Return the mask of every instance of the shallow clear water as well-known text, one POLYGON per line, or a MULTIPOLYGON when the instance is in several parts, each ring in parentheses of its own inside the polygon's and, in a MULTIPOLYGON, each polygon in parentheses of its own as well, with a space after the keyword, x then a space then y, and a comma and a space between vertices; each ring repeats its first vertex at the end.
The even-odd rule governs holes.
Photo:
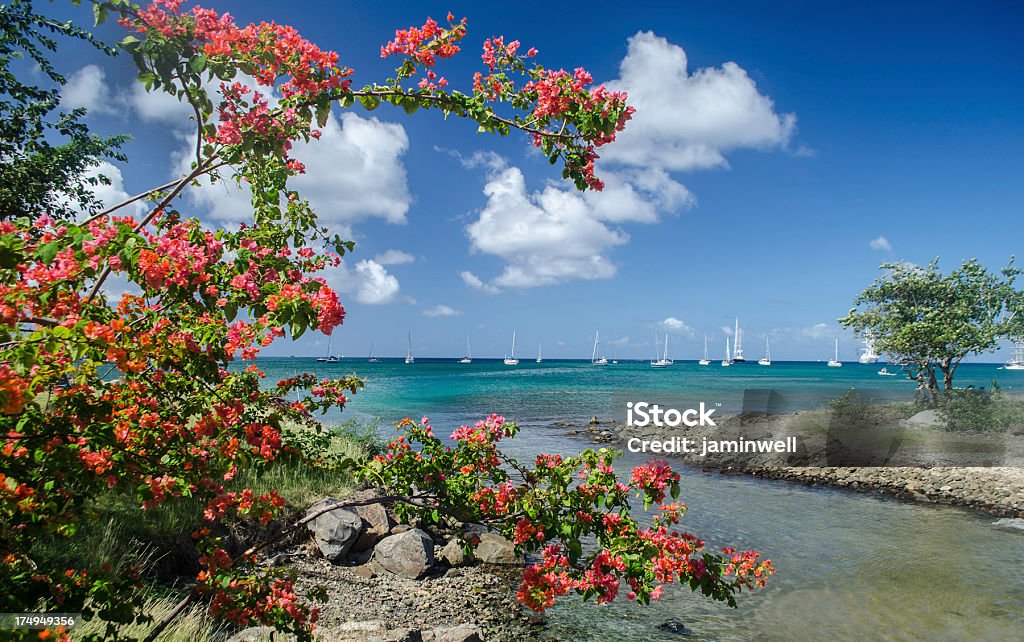
MULTIPOLYGON (((708 549, 729 545, 760 550, 779 568, 767 589, 741 596, 738 610, 679 590, 671 590, 649 608, 622 601, 604 607, 567 598, 549 612, 547 637, 564 640, 678 640, 680 635, 661 631, 656 626, 671 619, 683 623, 694 640, 796 639, 1020 640, 1024 635, 1024 535, 993 528, 993 518, 953 508, 904 503, 871 495, 683 469, 683 497, 690 509, 683 524, 708 542, 708 549)), ((907 399, 914 385, 897 377, 877 377, 878 365, 830 369, 819 363, 776 364, 768 368, 747 364, 725 368, 687 363, 656 371, 644 363, 622 363, 602 368, 583 362, 525 362, 517 368, 481 359, 468 366, 448 361, 420 361, 409 366, 399 361, 344 360, 339 364, 319 364, 310 359, 260 359, 270 381, 307 370, 326 376, 355 371, 367 379, 367 389, 354 398, 344 415, 380 417, 386 422, 405 416, 429 415, 439 435, 493 411, 518 420, 524 430, 508 444, 512 453, 529 460, 537 451, 574 453, 590 444, 567 436, 550 422, 622 415, 625 400, 679 399, 681 403, 721 403, 724 412, 740 409, 745 388, 773 389, 784 397, 788 409, 812 409, 852 388, 878 399, 907 399)), ((990 386, 993 378, 1010 393, 1024 391, 1024 373, 999 370, 993 365, 962 365, 958 385, 990 386)), ((627 453, 620 467, 626 470, 643 459, 627 453)))

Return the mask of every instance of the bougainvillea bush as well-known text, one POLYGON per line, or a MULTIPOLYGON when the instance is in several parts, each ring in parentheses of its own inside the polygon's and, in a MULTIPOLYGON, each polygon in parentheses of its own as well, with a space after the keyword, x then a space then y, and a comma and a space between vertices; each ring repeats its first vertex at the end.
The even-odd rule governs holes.
MULTIPOLYGON (((229 368, 235 360, 250 361, 275 340, 312 330, 330 334, 343 322, 346 310, 319 273, 353 248, 320 224, 309 204, 288 182, 305 168, 290 152, 294 142, 316 140, 332 108, 398 106, 409 114, 422 107, 476 122, 481 131, 503 135, 518 129, 580 189, 602 189, 594 167, 598 148, 613 141, 634 112, 625 95, 594 85, 586 70, 551 70, 535 62, 537 52, 497 36, 483 41, 482 70, 458 89, 440 74, 441 62, 462 49, 468 22, 453 17, 398 31, 379 53, 399 61, 394 78, 356 88, 355 71, 287 26, 274 23, 238 25, 229 15, 171 0, 160 0, 144 8, 117 1, 93 5, 98 22, 113 16, 129 32, 119 46, 132 58, 148 91, 163 91, 192 107, 197 135, 191 171, 178 180, 85 219, 69 220, 45 216, 0 222, 0 514, 0 611, 76 612, 114 624, 143 620, 140 568, 56 568, 32 553, 39 538, 73 538, 96 498, 113 491, 131 494, 141 509, 158 512, 171 498, 190 497, 201 503, 206 524, 193 534, 203 567, 184 602, 205 600, 214 616, 239 624, 268 624, 308 640, 317 612, 296 594, 287 572, 254 564, 263 542, 233 556, 221 540, 217 523, 240 516, 265 524, 278 517, 284 502, 278 494, 227 487, 241 468, 265 464, 300 450, 281 422, 344 405, 363 383, 358 379, 322 380, 309 374, 269 383, 255 364, 229 368), (199 179, 219 180, 220 172, 246 184, 252 195, 252 220, 234 229, 211 228, 200 220, 201 212, 179 212, 177 197, 199 179), (130 216, 124 204, 146 202, 145 214, 130 216), (108 286, 112 276, 129 288, 115 296, 108 286)), ((674 579, 732 604, 739 588, 762 583, 772 567, 752 553, 711 555, 695 537, 673 530, 683 505, 665 502, 665 492, 678 493, 678 476, 661 463, 637 468, 626 485, 615 480, 609 452, 588 452, 571 459, 543 456, 529 469, 510 461, 496 447, 515 427, 492 417, 456 433, 454 447, 440 444, 426 423, 402 423, 404 434, 360 473, 399 495, 398 505, 434 520, 452 512, 494 526, 543 561, 528 568, 519 596, 531 608, 544 609, 558 596, 574 591, 609 602, 625 580, 630 597, 647 602, 674 579), (643 528, 628 515, 631 494, 662 511, 653 527, 643 528)))

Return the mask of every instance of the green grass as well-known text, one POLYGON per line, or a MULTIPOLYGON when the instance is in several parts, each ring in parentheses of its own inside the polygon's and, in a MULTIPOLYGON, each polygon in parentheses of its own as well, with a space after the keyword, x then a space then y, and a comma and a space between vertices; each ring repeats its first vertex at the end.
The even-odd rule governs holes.
POLYGON ((939 411, 945 421, 947 430, 965 432, 1004 432, 1013 426, 1024 423, 1024 400, 1006 395, 993 380, 991 390, 969 388, 952 390, 939 405, 939 411))
MULTIPOLYGON (((192 498, 178 498, 167 501, 156 509, 142 511, 134 497, 124 493, 107 492, 88 505, 74 535, 42 539, 36 542, 31 553, 33 557, 53 567, 76 568, 98 568, 109 562, 115 569, 142 565, 145 577, 156 586, 194 575, 198 568, 198 558, 194 550, 191 533, 202 524, 203 503, 192 498)), ((373 427, 349 422, 323 431, 316 431, 311 426, 285 425, 288 438, 302 443, 303 452, 310 448, 319 463, 309 463, 297 457, 285 457, 266 464, 241 468, 227 489, 252 488, 257 494, 276 489, 285 501, 288 513, 297 513, 324 496, 345 496, 355 488, 351 469, 342 465, 345 460, 360 461, 379 451, 380 447, 373 427)), ((241 534, 254 532, 245 524, 234 524, 229 526, 232 533, 241 534)))
MULTIPOLYGON (((177 616, 158 638, 160 642, 194 642, 224 640, 229 636, 229 630, 222 624, 216 623, 208 614, 205 605, 193 605, 177 616)), ((178 600, 172 597, 152 595, 146 599, 143 612, 157 622, 170 612, 178 600)), ((121 625, 116 628, 116 634, 123 638, 143 639, 154 626, 150 623, 134 623, 127 625, 121 625)), ((107 623, 94 619, 73 628, 73 637, 84 637, 89 634, 107 636, 107 623)))

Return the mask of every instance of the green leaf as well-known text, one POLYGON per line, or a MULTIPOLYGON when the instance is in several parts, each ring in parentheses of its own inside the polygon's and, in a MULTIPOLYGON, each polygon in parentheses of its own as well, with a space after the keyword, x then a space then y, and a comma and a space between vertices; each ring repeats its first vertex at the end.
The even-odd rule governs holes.
POLYGON ((577 538, 572 540, 568 541, 566 545, 570 562, 574 564, 579 559, 582 554, 582 547, 581 543, 577 538))
POLYGON ((208 59, 205 54, 198 54, 189 61, 189 66, 194 72, 199 73, 203 72, 207 65, 208 59))
POLYGON ((94 25, 98 26, 102 24, 106 21, 108 14, 107 8, 101 3, 97 3, 93 5, 94 21, 94 25))
POLYGON ((318 102, 316 109, 316 120, 319 127, 324 127, 326 124, 330 114, 331 104, 325 97, 318 102))
POLYGON ((359 97, 360 102, 364 108, 368 111, 373 111, 378 107, 380 103, 379 99, 375 96, 369 95, 359 97))
POLYGON ((50 264, 54 259, 59 250, 60 244, 56 241, 40 245, 36 252, 36 257, 41 263, 50 264))
POLYGON ((406 114, 410 115, 414 113, 418 110, 420 106, 416 99, 410 97, 403 100, 401 105, 406 114))

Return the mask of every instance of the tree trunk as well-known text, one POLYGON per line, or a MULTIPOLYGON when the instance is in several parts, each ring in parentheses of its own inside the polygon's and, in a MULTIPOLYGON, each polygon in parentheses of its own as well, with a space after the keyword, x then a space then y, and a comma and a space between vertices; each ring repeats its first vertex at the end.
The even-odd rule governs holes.
POLYGON ((920 400, 930 406, 935 406, 937 402, 937 388, 934 370, 929 364, 918 364, 917 371, 911 374, 911 378, 918 383, 916 393, 920 400))
POLYGON ((943 374, 943 390, 947 396, 952 389, 952 387, 954 368, 952 367, 950 358, 944 358, 939 363, 939 367, 943 374))
POLYGON ((928 388, 932 403, 934 404, 938 393, 938 388, 934 366, 929 364, 926 368, 928 380, 928 388))

